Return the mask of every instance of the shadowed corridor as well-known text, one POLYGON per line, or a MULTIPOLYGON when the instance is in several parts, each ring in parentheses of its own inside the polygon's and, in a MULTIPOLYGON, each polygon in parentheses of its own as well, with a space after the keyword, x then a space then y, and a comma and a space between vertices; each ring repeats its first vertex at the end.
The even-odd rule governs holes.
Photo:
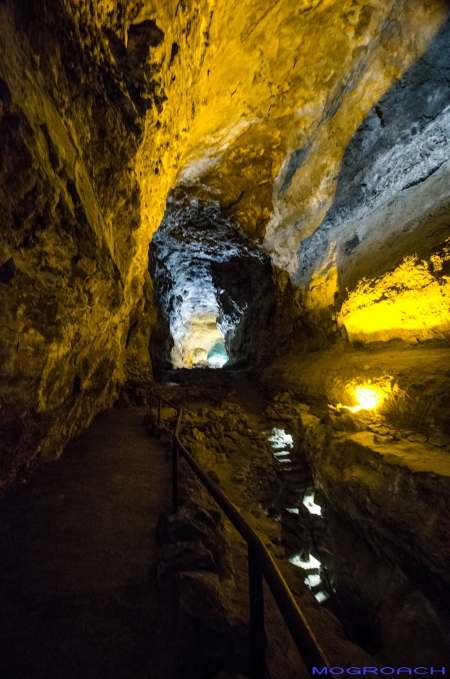
POLYGON ((159 443, 149 437, 143 425, 144 408, 101 413, 87 431, 69 445, 58 461, 38 470, 27 484, 18 487, 0 507, 1 544, 0 559, 0 675, 1 679, 129 679, 165 679, 173 676, 180 645, 174 635, 175 602, 171 594, 162 594, 157 590, 154 572, 156 519, 170 498, 170 466, 159 443))

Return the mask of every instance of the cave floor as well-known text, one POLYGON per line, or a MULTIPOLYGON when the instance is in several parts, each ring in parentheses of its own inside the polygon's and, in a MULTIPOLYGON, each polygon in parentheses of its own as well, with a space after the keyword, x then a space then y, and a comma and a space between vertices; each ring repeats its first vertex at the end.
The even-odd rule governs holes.
MULTIPOLYGON (((191 394, 191 408, 185 412, 181 439, 203 468, 213 475, 226 495, 255 530, 267 538, 265 542, 334 665, 418 665, 448 662, 448 617, 441 605, 440 578, 446 582, 444 562, 448 551, 447 511, 449 458, 446 439, 401 430, 395 438, 380 416, 370 415, 356 432, 357 414, 344 427, 330 417, 327 405, 306 403, 291 392, 278 392, 273 401, 276 410, 264 406, 272 401, 242 374, 204 374, 201 403, 191 394), (268 433, 285 435, 294 431, 301 432, 301 442, 294 438, 292 451, 269 445, 268 433), (304 577, 310 572, 321 579, 308 587, 304 577), (312 557, 318 562, 305 569, 300 565, 312 557), (328 594, 321 605, 315 594, 328 594), (219 407, 218 388, 222 386, 222 402, 219 407), (312 497, 312 512, 310 502, 304 503, 306 496, 312 497)), ((382 365, 414 366, 419 388, 435 389, 446 351, 411 352, 402 360, 391 348, 382 365)), ((298 387, 300 394, 309 374, 304 370, 286 368, 282 375, 283 388, 298 387)), ((196 382, 181 372, 169 375, 172 386, 181 386, 178 402, 182 404, 184 390, 196 382)), ((298 658, 292 657, 281 671, 280 648, 273 665, 284 679, 294 667, 298 677, 298 658)), ((323 385, 334 378, 334 366, 326 356, 312 356, 322 365, 323 385)), ((368 357, 377 358, 377 352, 353 351, 349 357, 369 370, 368 357)), ((269 645, 282 636, 280 622, 267 623, 269 645)), ((240 548, 233 532, 227 533, 235 559, 240 548)), ((172 409, 163 408, 162 418, 173 425, 175 417, 172 409)), ((164 396, 172 401, 177 394, 167 390, 164 396)), ((318 395, 326 392, 319 382, 318 395)), ((341 369, 348 357, 340 357, 341 369)))
POLYGON ((70 443, 59 460, 46 467, 38 469, 28 482, 20 486, 0 506, 1 545, 0 560, 0 678, 8 679, 168 679, 174 676, 181 643, 174 630, 176 612, 174 595, 161 593, 156 589, 154 536, 157 518, 170 499, 170 466, 159 443, 149 437, 143 425, 144 407, 103 412, 78 439, 70 443))

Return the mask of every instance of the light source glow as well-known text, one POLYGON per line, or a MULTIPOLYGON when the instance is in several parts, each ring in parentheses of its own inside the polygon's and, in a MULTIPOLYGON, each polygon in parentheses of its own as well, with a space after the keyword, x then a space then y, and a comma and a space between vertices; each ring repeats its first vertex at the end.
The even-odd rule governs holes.
POLYGON ((377 407, 380 403, 383 397, 381 391, 375 389, 371 387, 360 386, 355 389, 355 396, 359 406, 363 409, 369 410, 377 407))
POLYGON ((358 404, 353 406, 348 406, 341 404, 336 405, 338 409, 346 409, 352 412, 357 412, 361 410, 372 410, 378 408, 383 402, 391 390, 390 380, 382 384, 373 384, 369 381, 362 384, 355 387, 351 385, 348 389, 358 404))
POLYGON ((228 362, 228 357, 223 341, 221 341, 216 343, 208 353, 207 356, 207 361, 210 366, 220 368, 228 362))
POLYGON ((225 357, 219 356, 214 356, 212 357, 207 359, 208 364, 211 366, 219 368, 223 367, 223 365, 229 360, 225 357))
POLYGON ((176 368, 181 368, 199 366, 220 368, 229 360, 225 349, 223 335, 217 324, 218 311, 205 308, 201 308, 192 313, 186 300, 184 300, 180 307, 181 311, 178 317, 172 319, 172 335, 174 339, 174 346, 171 353, 172 364, 176 368))

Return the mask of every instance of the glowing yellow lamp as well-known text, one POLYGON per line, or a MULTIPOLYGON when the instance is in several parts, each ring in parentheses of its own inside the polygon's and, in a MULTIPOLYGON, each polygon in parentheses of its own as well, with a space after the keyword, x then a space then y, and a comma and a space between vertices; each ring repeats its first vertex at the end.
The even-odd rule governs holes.
POLYGON ((365 384, 359 386, 352 389, 354 396, 358 403, 358 405, 352 406, 345 406, 339 403, 337 407, 339 409, 343 408, 351 411, 352 412, 357 412, 361 410, 372 410, 378 407, 382 403, 386 396, 388 391, 390 391, 390 385, 383 387, 377 385, 373 385, 365 383, 365 384))
POLYGON ((383 394, 379 391, 377 389, 365 386, 360 386, 355 389, 355 396, 358 403, 361 409, 369 410, 374 409, 379 405, 383 398, 383 394))

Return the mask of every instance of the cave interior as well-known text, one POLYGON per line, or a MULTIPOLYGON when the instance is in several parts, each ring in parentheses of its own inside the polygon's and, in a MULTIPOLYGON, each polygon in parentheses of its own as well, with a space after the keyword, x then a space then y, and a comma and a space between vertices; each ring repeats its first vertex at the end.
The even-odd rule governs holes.
MULTIPOLYGON (((185 679, 249 676, 247 654, 231 621, 240 618, 235 609, 208 604, 221 588, 223 600, 235 602, 230 582, 239 590, 241 558, 231 567, 223 555, 237 540, 221 533, 217 555, 196 580, 193 567, 167 552, 159 585, 177 570, 178 628, 190 639, 191 655, 183 651, 182 674, 159 664, 157 676, 149 668, 156 658, 136 651, 143 664, 138 670, 121 658, 109 666, 106 651, 87 674, 74 648, 38 654, 36 641, 45 649, 51 634, 41 630, 38 607, 46 597, 32 585, 32 531, 43 541, 58 543, 58 464, 102 483, 86 436, 102 435, 127 458, 126 428, 145 416, 153 388, 179 404, 187 402, 185 445, 259 532, 265 535, 283 574, 337 669, 371 664, 377 667, 440 667, 450 662, 450 9, 447 0, 0 0, 0 471, 2 533, 6 545, 0 570, 0 614, 7 623, 0 635, 0 674, 3 679, 182 677, 185 679), (32 495, 48 494, 48 508, 34 516, 32 495), (60 654, 63 670, 48 659, 60 654)), ((271 679, 303 676, 291 648, 269 651, 271 679)), ((208 502, 189 482, 184 511, 208 502)), ((165 481, 156 482, 170 505, 170 490, 165 481)), ((219 529, 210 505, 208 531, 219 529)), ((154 469, 131 457, 151 479, 154 469)), ((164 447, 164 430, 149 425, 164 447)), ((51 607, 41 615, 60 619, 51 607)))

